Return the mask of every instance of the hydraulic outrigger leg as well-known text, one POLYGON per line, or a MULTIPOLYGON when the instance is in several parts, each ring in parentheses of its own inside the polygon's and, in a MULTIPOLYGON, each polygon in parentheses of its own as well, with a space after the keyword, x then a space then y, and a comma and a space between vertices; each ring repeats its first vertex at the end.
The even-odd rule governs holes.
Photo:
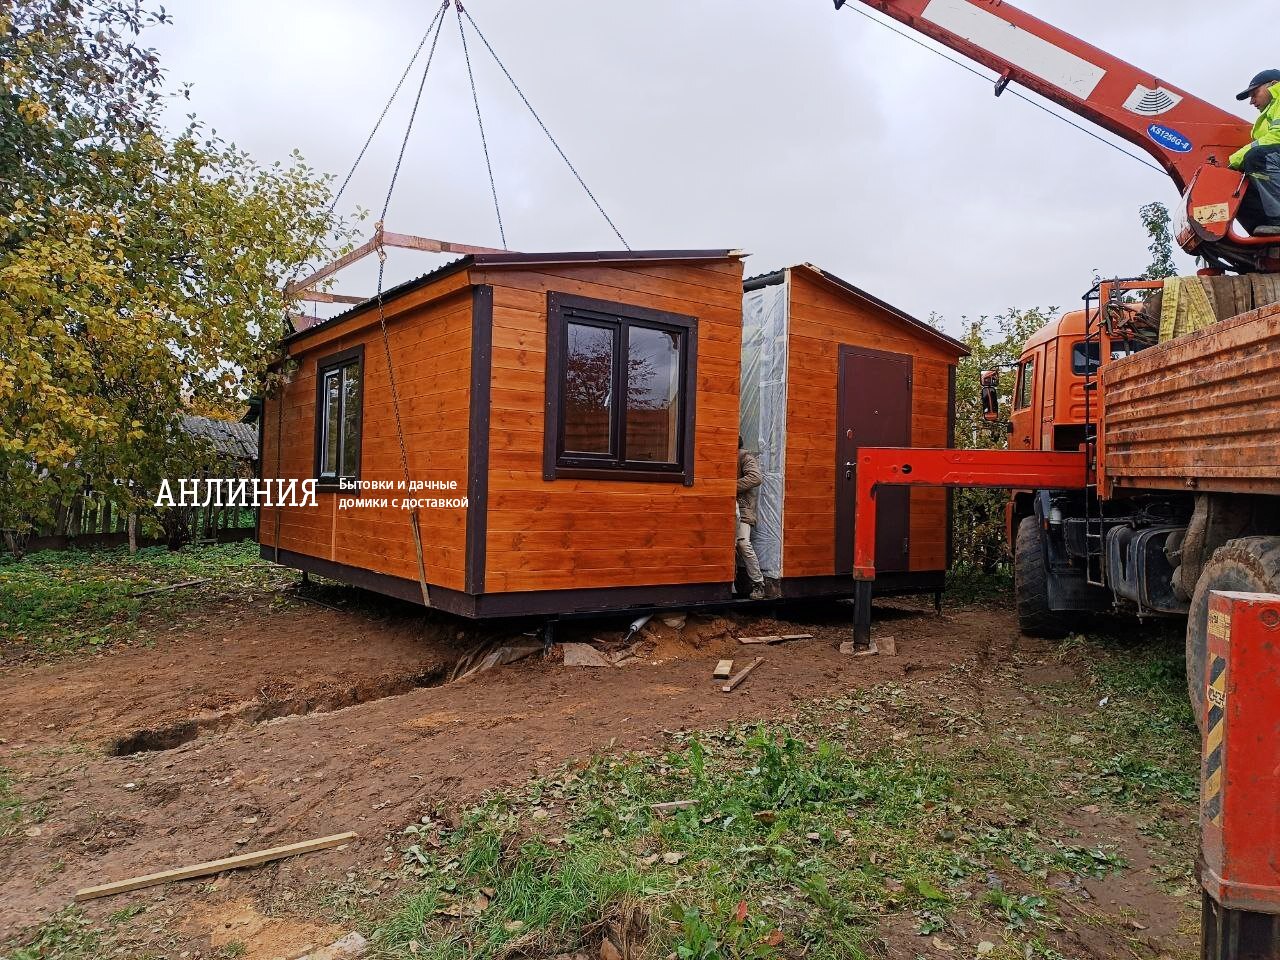
POLYGON ((872 592, 875 579, 876 525, 876 490, 881 485, 984 488, 1084 490, 1089 480, 1088 457, 1084 451, 1069 453, 1060 452, 894 448, 861 448, 855 464, 846 465, 855 469, 855 492, 854 566, 855 590, 854 641, 857 646, 870 646, 872 592))

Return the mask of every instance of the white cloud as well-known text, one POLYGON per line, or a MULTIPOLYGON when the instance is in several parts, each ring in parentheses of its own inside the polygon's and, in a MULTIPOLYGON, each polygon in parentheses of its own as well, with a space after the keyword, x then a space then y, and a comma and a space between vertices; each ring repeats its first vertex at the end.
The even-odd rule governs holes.
MULTIPOLYGON (((1177 205, 1172 181, 1010 96, 996 101, 989 86, 936 55, 824 0, 469 0, 468 8, 627 238, 636 247, 739 247, 753 252, 749 273, 812 260, 917 315, 988 315, 1011 305, 1075 305, 1096 269, 1108 275, 1141 271, 1148 260, 1136 208, 1154 199, 1177 205)), ((264 163, 283 158, 296 146, 319 169, 344 174, 437 7, 406 0, 222 0, 173 7, 177 25, 150 34, 174 83, 194 82, 193 110, 264 163)), ((1236 110, 1233 96, 1257 70, 1273 66, 1269 3, 1239 0, 1225 18, 1220 6, 1189 0, 1143 3, 1108 0, 1021 0, 1024 8, 1207 99, 1236 110), (1201 55, 1204 50, 1232 51, 1218 63, 1201 55)), ((455 19, 450 10, 388 222, 388 229, 496 246, 498 236, 455 19)), ((471 47, 510 245, 525 250, 613 248, 617 243, 478 42, 471 47)), ((407 117, 409 96, 402 96, 351 187, 349 201, 379 209, 407 117)), ((392 283, 432 266, 432 259, 398 253, 391 262, 392 283)), ((369 266, 345 275, 341 289, 368 294, 374 277, 369 266)))

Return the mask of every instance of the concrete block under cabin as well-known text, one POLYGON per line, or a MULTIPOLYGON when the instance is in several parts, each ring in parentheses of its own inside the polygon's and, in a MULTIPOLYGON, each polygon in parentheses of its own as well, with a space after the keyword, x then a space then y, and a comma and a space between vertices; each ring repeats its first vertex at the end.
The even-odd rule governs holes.
MULTIPOLYGON (((319 480, 318 505, 261 509, 258 534, 263 558, 419 603, 448 612, 474 618, 562 614, 722 603, 734 598, 737 436, 768 440, 769 508, 780 559, 773 565, 785 596, 851 595, 852 491, 845 495, 843 464, 854 449, 841 431, 854 428, 862 442, 944 446, 950 444, 950 389, 962 345, 814 268, 792 268, 743 287, 742 254, 722 250, 472 255, 392 289, 383 299, 410 484, 407 492, 378 308, 369 301, 286 339, 289 383, 263 407, 262 476, 319 480), (762 331, 753 314, 755 300, 784 294, 785 308, 771 314, 768 353, 781 386, 761 380, 762 331), (420 563, 404 498, 444 501, 416 510, 423 552, 420 563), (342 499, 376 501, 341 510, 342 499)), ((901 556, 884 564, 890 589, 940 590, 947 554, 946 493, 915 492, 886 525, 901 556)))

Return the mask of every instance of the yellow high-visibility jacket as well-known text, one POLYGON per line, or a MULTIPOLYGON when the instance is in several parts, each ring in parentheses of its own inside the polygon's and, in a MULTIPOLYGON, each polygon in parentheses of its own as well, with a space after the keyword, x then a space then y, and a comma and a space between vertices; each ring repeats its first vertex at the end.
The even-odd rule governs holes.
POLYGON ((1271 104, 1260 116, 1253 130, 1253 140, 1230 158, 1230 166, 1234 169, 1240 169, 1249 153, 1256 147, 1265 146, 1280 145, 1280 82, 1270 88, 1273 99, 1271 104))

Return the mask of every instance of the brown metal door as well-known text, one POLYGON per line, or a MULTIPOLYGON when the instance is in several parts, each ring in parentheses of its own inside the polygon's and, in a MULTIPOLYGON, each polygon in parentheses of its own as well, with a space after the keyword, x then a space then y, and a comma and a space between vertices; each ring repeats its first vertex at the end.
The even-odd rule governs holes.
MULTIPOLYGON (((840 346, 837 424, 836 529, 836 574, 852 575, 855 500, 854 464, 858 447, 907 447, 911 445, 911 408, 913 361, 910 356, 845 345, 840 346)), ((876 561, 877 573, 909 571, 910 490, 904 487, 881 487, 877 493, 877 536, 876 561)))

